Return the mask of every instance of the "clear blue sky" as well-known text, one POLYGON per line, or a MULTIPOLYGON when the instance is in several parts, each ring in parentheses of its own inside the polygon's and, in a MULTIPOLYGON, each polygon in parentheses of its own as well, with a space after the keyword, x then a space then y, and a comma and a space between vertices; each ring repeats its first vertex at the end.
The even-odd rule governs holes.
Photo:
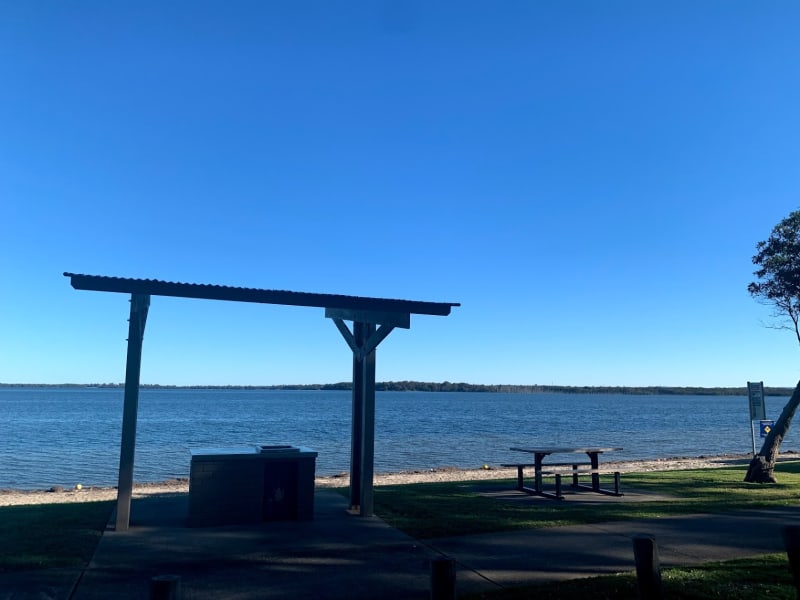
MULTIPOLYGON (((124 378, 128 301, 125 295, 74 291, 62 272, 461 303, 449 317, 414 317, 410 330, 395 330, 378 349, 377 378, 512 384, 738 386, 755 379, 770 385, 794 385, 800 376, 800 347, 789 332, 766 328, 772 311, 747 295, 755 244, 800 204, 800 5, 794 2, 504 2, 196 2, 16 1, 0 4, 0 382, 121 382, 124 378)), ((266 384, 349 381, 351 354, 322 310, 153 297, 145 339, 142 381, 166 384, 266 384)))

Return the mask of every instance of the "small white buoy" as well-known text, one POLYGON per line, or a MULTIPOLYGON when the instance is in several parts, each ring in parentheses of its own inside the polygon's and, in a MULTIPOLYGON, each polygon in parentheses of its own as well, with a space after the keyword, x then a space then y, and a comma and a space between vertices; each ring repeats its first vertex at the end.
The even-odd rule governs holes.
POLYGON ((76 483, 75 489, 77 490, 81 490, 82 488, 82 484, 78 483, 77 485, 76 483))

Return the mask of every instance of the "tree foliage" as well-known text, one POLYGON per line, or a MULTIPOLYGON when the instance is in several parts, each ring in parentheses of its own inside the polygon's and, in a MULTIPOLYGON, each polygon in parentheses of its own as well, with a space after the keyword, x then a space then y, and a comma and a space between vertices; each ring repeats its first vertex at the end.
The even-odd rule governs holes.
POLYGON ((757 244, 757 254, 753 256, 752 261, 759 268, 753 273, 759 280, 749 283, 748 290, 751 295, 774 306, 776 310, 776 316, 789 319, 796 337, 800 344, 800 330, 797 323, 800 318, 800 211, 794 211, 774 228, 768 239, 757 244))
MULTIPOLYGON (((751 260, 758 267, 754 274, 758 279, 748 285, 748 292, 758 299, 774 306, 777 317, 790 320, 795 336, 800 344, 800 330, 797 323, 800 318, 800 211, 794 211, 774 227, 768 239, 757 243, 756 248, 757 252, 751 260)), ((746 482, 761 483, 775 483, 774 468, 782 441, 787 433, 794 415, 800 403, 800 382, 784 408, 778 420, 766 438, 759 453, 752 460, 745 478, 746 482)))

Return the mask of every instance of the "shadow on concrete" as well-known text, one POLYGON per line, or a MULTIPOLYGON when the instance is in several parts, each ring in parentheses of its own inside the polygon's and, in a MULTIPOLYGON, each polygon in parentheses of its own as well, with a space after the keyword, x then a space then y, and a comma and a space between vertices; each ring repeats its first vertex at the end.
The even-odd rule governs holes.
POLYGON ((83 574, 73 595, 74 600, 118 598, 148 598, 150 578, 162 575, 179 575, 185 598, 202 600, 216 598, 310 598, 333 599, 358 598, 427 598, 429 594, 430 561, 436 553, 376 518, 355 517, 346 513, 347 499, 334 491, 318 491, 315 496, 315 519, 311 521, 284 521, 232 526, 195 528, 187 526, 188 495, 153 497, 133 501, 131 513, 131 528, 126 532, 106 531, 90 564, 83 574))

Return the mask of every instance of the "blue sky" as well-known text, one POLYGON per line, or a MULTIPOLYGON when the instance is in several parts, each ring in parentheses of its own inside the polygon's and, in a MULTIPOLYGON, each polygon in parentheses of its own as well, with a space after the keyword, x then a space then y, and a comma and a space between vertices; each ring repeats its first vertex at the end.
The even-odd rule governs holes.
MULTIPOLYGON (((800 376, 800 349, 790 332, 768 328, 772 311, 747 295, 755 244, 800 204, 800 76, 798 3, 588 1, 568 2, 0 2, 0 382, 118 382, 124 380, 127 296, 72 290, 62 272, 461 303, 449 317, 413 317, 411 330, 396 330, 378 348, 377 379, 513 384, 741 386, 749 379, 794 386, 800 376)), ((256 384, 315 383, 350 380, 350 354, 339 333, 321 310, 153 297, 145 339, 142 382, 169 384, 256 384)))

